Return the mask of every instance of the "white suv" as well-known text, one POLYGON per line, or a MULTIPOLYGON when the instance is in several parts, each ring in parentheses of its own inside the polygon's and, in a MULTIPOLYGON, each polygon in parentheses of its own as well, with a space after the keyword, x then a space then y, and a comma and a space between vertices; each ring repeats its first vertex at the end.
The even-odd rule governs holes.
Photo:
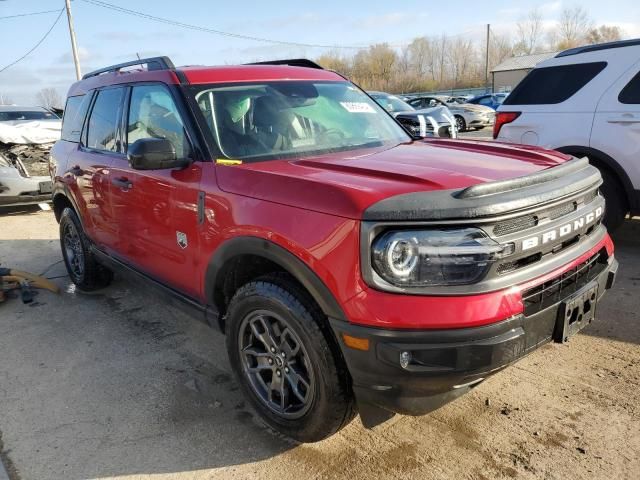
POLYGON ((527 144, 554 149, 578 157, 585 156, 601 170, 604 180, 601 190, 607 201, 606 225, 612 230, 620 225, 627 213, 640 213, 640 39, 580 47, 564 51, 536 66, 506 99, 498 111, 494 126, 494 138, 506 142, 527 144))

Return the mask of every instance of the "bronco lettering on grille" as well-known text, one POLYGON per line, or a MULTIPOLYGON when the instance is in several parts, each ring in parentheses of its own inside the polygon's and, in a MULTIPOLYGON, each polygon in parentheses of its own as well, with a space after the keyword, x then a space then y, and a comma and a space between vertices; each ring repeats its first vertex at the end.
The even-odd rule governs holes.
POLYGON ((596 221, 603 213, 603 207, 597 207, 595 210, 555 229, 550 230, 536 236, 527 238, 522 241, 522 251, 527 250, 549 243, 566 236, 573 232, 575 232, 596 221))

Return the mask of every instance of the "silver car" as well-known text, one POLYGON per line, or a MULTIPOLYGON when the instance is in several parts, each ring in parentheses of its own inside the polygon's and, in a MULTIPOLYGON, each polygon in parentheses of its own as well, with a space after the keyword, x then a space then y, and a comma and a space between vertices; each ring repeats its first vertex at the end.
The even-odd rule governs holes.
POLYGON ((52 145, 60 136, 61 122, 60 118, 49 110, 39 107, 0 106, 0 207, 47 202, 51 200, 51 179, 49 173, 49 152, 52 145))
POLYGON ((411 106, 418 109, 440 106, 447 106, 455 118, 457 129, 460 132, 473 129, 479 130, 488 127, 493 126, 495 119, 495 110, 485 106, 465 103, 458 103, 450 97, 442 96, 420 96, 407 101, 411 106))
POLYGON ((455 119, 447 105, 434 105, 433 107, 419 108, 414 107, 397 96, 382 92, 375 92, 369 91, 368 94, 380 105, 386 110, 413 135, 417 137, 439 137, 456 138, 457 134, 457 130, 455 126, 455 119))

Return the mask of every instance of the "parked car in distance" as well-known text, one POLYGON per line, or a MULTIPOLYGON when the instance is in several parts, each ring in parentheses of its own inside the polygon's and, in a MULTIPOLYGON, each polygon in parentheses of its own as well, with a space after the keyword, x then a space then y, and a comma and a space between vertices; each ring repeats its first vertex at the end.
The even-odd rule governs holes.
POLYGON ((411 99, 406 103, 417 109, 433 108, 439 106, 446 106, 455 118, 457 131, 462 132, 473 129, 479 130, 493 125, 495 116, 495 111, 491 108, 480 105, 469 104, 465 103, 461 104, 454 101, 445 102, 452 97, 430 96, 422 96, 411 99))
POLYGON ((537 65, 514 90, 499 109, 493 136, 501 141, 527 144, 551 148, 578 157, 588 157, 590 162, 601 170, 604 181, 601 190, 608 201, 605 222, 610 229, 618 228, 628 213, 640 215, 640 60, 640 39, 636 39, 575 48, 561 52, 554 57, 537 65))
POLYGON ((488 94, 477 96, 467 100, 467 103, 481 105, 489 107, 496 111, 501 104, 502 104, 509 94, 505 93, 496 93, 492 94, 488 94))
POLYGON ((60 138, 61 121, 59 117, 49 110, 41 107, 13 106, 0 106, 0 207, 41 203, 50 201, 52 184, 49 172, 49 150, 54 141, 60 138))
POLYGON ((395 95, 382 92, 373 92, 366 92, 380 105, 387 111, 413 135, 419 137, 424 137, 431 136, 453 138, 457 137, 457 131, 455 127, 455 119, 446 105, 436 105, 432 107, 417 109, 395 95))
POLYGON ((359 414, 364 426, 372 427, 399 413, 419 416, 444 405, 547 342, 563 342, 593 320, 599 299, 613 284, 617 268, 613 244, 602 223, 604 200, 598 193, 601 174, 585 160, 537 148, 434 138, 415 140, 367 94, 341 76, 306 60, 278 61, 258 65, 174 67, 167 57, 157 57, 112 66, 87 74, 69 89, 61 138, 53 147, 54 211, 59 224, 62 256, 72 282, 83 292, 106 287, 115 270, 147 281, 184 310, 224 332, 230 364, 248 404, 273 430, 299 441, 318 441, 337 432, 359 414))

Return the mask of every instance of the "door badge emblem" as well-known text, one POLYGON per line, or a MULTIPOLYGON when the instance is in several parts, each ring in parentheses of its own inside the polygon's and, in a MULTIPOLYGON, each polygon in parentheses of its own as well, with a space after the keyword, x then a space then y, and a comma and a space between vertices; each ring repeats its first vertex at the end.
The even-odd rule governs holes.
POLYGON ((186 249, 188 245, 187 235, 185 233, 178 231, 176 231, 176 237, 178 246, 182 249, 186 249))

